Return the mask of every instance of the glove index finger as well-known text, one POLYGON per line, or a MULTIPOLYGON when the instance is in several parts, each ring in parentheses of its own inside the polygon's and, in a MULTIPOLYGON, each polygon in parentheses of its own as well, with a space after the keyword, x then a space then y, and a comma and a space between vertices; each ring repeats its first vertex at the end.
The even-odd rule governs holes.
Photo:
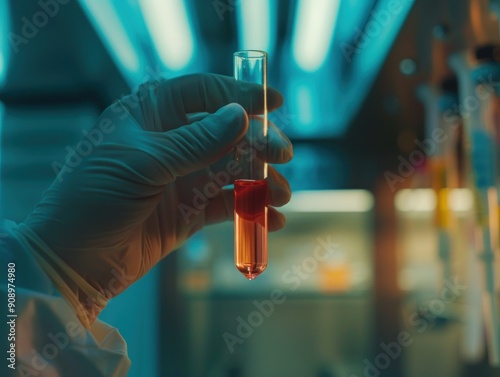
MULTIPOLYGON (((157 89, 161 92, 164 90, 168 92, 167 98, 173 103, 180 104, 178 97, 180 97, 183 107, 181 110, 178 105, 176 111, 180 111, 184 114, 199 112, 205 112, 214 113, 220 108, 230 103, 238 103, 250 114, 258 114, 262 113, 262 106, 264 99, 263 85, 238 81, 231 77, 220 75, 203 73, 184 76, 167 81, 157 89)), ((268 86, 267 89, 267 106, 269 111, 279 108, 283 104, 283 99, 278 90, 268 86)))

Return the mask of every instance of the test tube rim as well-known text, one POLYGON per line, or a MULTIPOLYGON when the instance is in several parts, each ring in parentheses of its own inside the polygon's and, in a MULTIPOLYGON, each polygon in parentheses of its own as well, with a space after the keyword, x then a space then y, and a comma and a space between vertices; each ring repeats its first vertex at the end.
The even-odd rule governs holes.
POLYGON ((236 58, 247 59, 257 59, 255 60, 262 59, 267 59, 267 52, 266 52, 262 50, 239 50, 241 51, 234 52, 233 56, 236 58), (251 53, 256 54, 254 55, 250 55, 251 53))

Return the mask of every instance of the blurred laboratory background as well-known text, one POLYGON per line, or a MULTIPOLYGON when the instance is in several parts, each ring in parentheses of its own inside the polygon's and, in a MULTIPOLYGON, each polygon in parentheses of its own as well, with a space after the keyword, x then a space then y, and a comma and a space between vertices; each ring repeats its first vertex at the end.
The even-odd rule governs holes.
POLYGON ((498 189, 500 185, 499 155, 500 137, 500 0, 0 0, 0 216, 22 222, 54 178, 70 147, 77 144, 83 130, 91 127, 102 110, 146 81, 204 71, 232 75, 232 52, 247 49, 266 50, 269 56, 268 81, 286 97, 283 107, 269 116, 293 141, 295 149, 294 161, 278 168, 291 181, 293 199, 283 210, 288 217, 286 228, 269 236, 269 268, 254 281, 247 281, 233 265, 233 224, 226 223, 204 229, 123 294, 110 302, 101 319, 117 327, 127 342, 132 365, 129 376, 306 377, 477 377, 500 377, 500 277, 498 189))

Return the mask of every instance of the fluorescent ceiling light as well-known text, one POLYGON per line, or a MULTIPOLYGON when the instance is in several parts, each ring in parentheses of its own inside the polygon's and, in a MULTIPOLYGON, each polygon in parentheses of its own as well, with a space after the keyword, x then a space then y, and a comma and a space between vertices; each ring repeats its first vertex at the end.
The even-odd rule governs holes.
POLYGON ((194 40, 193 31, 190 25, 186 8, 183 0, 141 0, 140 3, 143 13, 145 21, 160 58, 165 66, 173 70, 180 70, 186 67, 192 60, 194 53, 194 40))
POLYGON ((293 40, 293 56, 298 66, 305 71, 315 71, 321 67, 327 56, 333 37, 336 22, 340 4, 340 0, 299 0, 296 8, 295 21, 293 40))
POLYGON ((240 0, 237 9, 237 13, 239 36, 239 50, 261 50, 271 53, 274 47, 276 18, 275 20, 276 1, 271 3, 269 0, 240 0))
POLYGON ((8 1, 1 1, 0 4, 0 86, 2 85, 6 77, 9 57, 10 47, 8 44, 8 35, 10 31, 10 13, 8 3, 8 1))
POLYGON ((140 64, 137 52, 122 22, 118 16, 116 10, 110 0, 103 1, 101 0, 80 0, 81 5, 86 12, 89 18, 100 35, 103 42, 107 48, 112 54, 115 59, 117 65, 129 71, 125 73, 136 73, 140 71, 140 64))
POLYGON ((293 212, 368 212, 373 208, 374 202, 373 196, 369 191, 363 190, 320 190, 316 191, 295 191, 289 204, 282 208, 285 210, 293 212))

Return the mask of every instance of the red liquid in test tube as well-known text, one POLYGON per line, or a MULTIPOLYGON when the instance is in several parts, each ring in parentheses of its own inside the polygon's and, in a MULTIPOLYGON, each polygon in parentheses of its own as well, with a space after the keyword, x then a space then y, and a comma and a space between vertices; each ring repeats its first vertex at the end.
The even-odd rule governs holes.
POLYGON ((235 263, 238 270, 250 280, 252 280, 264 271, 267 266, 268 256, 268 239, 267 235, 268 231, 267 220, 267 180, 237 180, 234 185, 235 195, 235 247, 237 252, 235 254, 235 263))

